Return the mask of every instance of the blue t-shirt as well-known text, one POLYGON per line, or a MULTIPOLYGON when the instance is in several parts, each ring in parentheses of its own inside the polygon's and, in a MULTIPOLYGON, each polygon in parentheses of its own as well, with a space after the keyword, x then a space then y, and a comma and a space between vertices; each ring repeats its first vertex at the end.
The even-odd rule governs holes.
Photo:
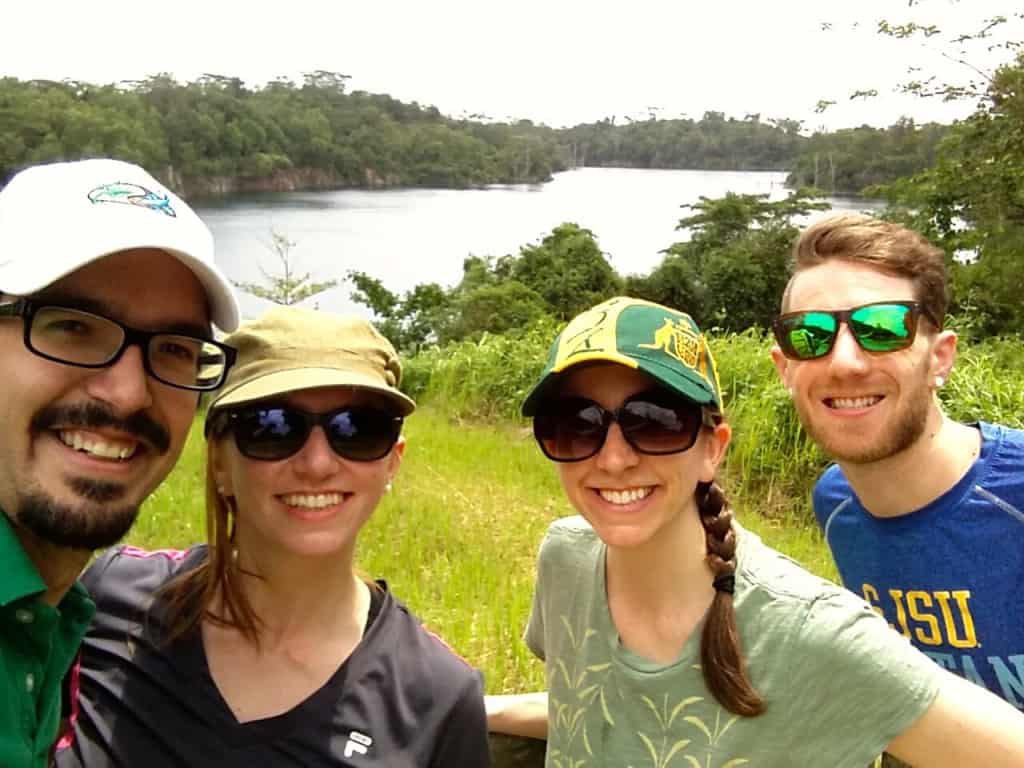
POLYGON ((838 466, 829 466, 812 491, 814 510, 846 586, 863 597, 898 631, 941 666, 991 690, 1020 709, 1024 709, 1024 431, 979 422, 982 437, 981 454, 966 475, 940 498, 909 514, 892 518, 875 518, 865 510, 838 466))

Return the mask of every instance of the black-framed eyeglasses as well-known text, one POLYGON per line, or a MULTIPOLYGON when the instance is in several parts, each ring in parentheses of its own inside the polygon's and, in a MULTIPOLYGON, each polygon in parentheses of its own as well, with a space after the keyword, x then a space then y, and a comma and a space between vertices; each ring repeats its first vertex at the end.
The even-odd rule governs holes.
POLYGON ((127 347, 134 344, 141 347, 145 371, 159 381, 172 387, 197 391, 212 391, 221 385, 236 356, 234 348, 213 340, 177 333, 143 331, 91 312, 24 299, 0 305, 0 316, 22 317, 24 321, 24 344, 32 353, 49 360, 78 367, 99 369, 113 365, 119 360, 127 347))
POLYGON ((212 417, 208 430, 218 434, 230 431, 241 454, 247 458, 263 461, 279 461, 294 455, 302 449, 314 427, 319 425, 323 429, 329 445, 338 456, 352 461, 367 462, 379 460, 389 453, 400 435, 403 418, 381 407, 350 405, 323 413, 310 413, 288 405, 264 404, 225 411, 212 417))
POLYGON ((884 353, 905 349, 913 344, 921 315, 925 311, 920 303, 913 301, 885 301, 867 304, 843 310, 806 310, 781 314, 773 323, 773 331, 780 348, 786 357, 797 360, 809 360, 824 357, 832 351, 842 323, 846 323, 858 345, 867 352, 884 353))
POLYGON ((604 445, 612 422, 618 424, 625 440, 633 449, 642 454, 661 455, 683 452, 693 447, 702 426, 713 427, 717 422, 714 415, 701 406, 659 389, 630 396, 614 412, 589 399, 581 397, 554 397, 540 405, 533 419, 534 435, 544 455, 555 462, 572 462, 581 461, 596 455, 604 445))

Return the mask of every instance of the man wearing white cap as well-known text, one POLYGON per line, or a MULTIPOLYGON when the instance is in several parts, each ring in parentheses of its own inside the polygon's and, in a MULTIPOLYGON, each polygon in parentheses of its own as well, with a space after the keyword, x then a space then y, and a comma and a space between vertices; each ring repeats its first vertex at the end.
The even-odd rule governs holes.
POLYGON ((211 323, 228 332, 237 325, 238 307, 229 283, 214 264, 212 234, 193 211, 141 168, 115 160, 91 160, 36 166, 20 172, 0 193, 0 363, 6 380, 0 406, 0 753, 3 768, 47 766, 61 715, 61 683, 95 608, 76 578, 94 550, 114 543, 131 527, 141 503, 169 473, 183 447, 201 391, 218 388, 234 359, 234 351, 212 339, 211 323))

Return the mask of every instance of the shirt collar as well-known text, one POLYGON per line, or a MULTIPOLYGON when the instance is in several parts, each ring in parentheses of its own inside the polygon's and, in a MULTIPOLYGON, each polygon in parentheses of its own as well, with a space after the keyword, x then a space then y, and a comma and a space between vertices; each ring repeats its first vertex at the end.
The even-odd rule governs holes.
POLYGON ((46 584, 16 536, 12 523, 4 511, 0 509, 0 565, 0 608, 17 600, 46 591, 46 584))

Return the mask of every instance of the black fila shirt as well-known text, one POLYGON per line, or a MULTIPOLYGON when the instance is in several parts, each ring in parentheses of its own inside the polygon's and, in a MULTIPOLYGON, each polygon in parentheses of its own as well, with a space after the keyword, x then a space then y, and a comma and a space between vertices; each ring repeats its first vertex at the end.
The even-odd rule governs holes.
POLYGON ((198 631, 168 648, 156 647, 161 630, 158 610, 148 611, 154 592, 174 576, 201 563, 206 556, 205 545, 182 552, 144 552, 127 546, 108 553, 89 568, 82 579, 97 604, 96 616, 83 645, 71 743, 57 750, 57 768, 122 766, 140 768, 208 766, 239 768, 290 766, 345 768, 473 768, 490 766, 481 676, 425 629, 385 587, 373 591, 370 620, 360 643, 325 685, 286 714, 239 724, 213 682, 198 631))

